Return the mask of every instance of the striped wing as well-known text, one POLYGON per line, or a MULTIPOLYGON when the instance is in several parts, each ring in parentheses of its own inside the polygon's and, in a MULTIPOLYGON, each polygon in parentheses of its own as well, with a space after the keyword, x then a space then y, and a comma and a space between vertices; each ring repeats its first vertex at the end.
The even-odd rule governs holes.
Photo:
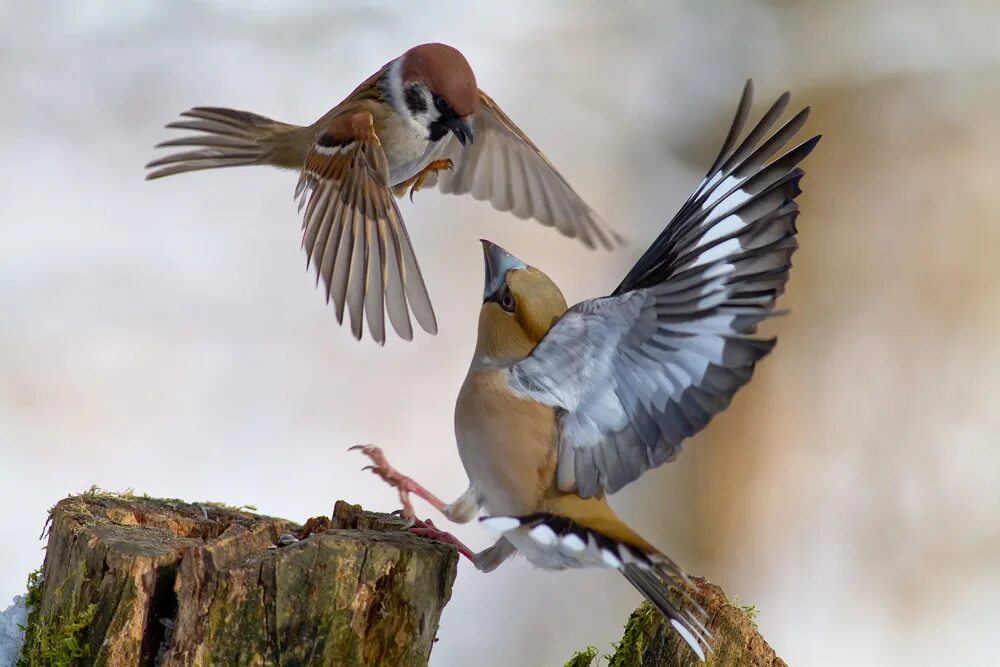
POLYGON ((372 115, 362 111, 336 116, 308 153, 295 194, 305 208, 303 223, 303 247, 324 284, 328 302, 332 297, 338 319, 342 323, 346 304, 354 337, 361 339, 364 313, 372 337, 380 344, 385 340, 384 314, 388 313, 393 328, 405 341, 413 338, 409 309, 423 329, 433 334, 437 331, 436 319, 403 221, 389 188, 387 160, 374 130, 372 115))
POLYGON ((751 104, 752 88, 748 81, 732 128, 719 156, 703 182, 611 296, 583 302, 568 310, 528 357, 510 368, 509 383, 519 394, 560 409, 560 446, 557 478, 559 489, 588 498, 605 490, 615 492, 647 470, 677 456, 683 441, 704 427, 750 378, 756 362, 771 350, 775 341, 756 337, 758 323, 772 315, 776 298, 783 292, 796 242, 794 238, 801 170, 796 166, 815 146, 818 136, 773 159, 807 119, 808 108, 771 133, 788 101, 784 94, 737 146, 751 104))
POLYGON ((451 194, 471 194, 475 199, 488 201, 499 211, 510 211, 520 219, 534 219, 546 226, 554 226, 564 235, 578 239, 592 249, 596 244, 609 249, 621 243, 621 239, 582 199, 541 152, 488 95, 480 91, 480 104, 473 121, 474 142, 464 147, 452 136, 442 153, 453 161, 454 169, 436 174, 441 192, 451 194))

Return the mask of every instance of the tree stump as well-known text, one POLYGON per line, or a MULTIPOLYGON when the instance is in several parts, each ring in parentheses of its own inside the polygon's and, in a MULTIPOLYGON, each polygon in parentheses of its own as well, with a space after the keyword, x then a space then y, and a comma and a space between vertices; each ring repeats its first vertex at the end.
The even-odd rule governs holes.
MULTIPOLYGON (((722 589, 700 577, 691 577, 692 596, 709 615, 708 628, 713 636, 713 650, 708 654, 705 662, 701 662, 690 648, 654 607, 645 602, 629 616, 622 639, 609 657, 608 667, 788 667, 760 634, 752 619, 753 609, 738 606, 729 601, 722 589)), ((592 647, 578 653, 567 663, 565 667, 592 667, 601 652, 592 647)), ((681 609, 686 601, 672 590, 669 596, 672 604, 681 609)))
POLYGON ((128 665, 173 667, 195 665, 269 665, 406 666, 427 664, 443 608, 450 596, 457 567, 456 549, 402 532, 403 522, 395 517, 365 512, 358 507, 338 502, 328 529, 298 541, 282 536, 300 530, 297 524, 219 505, 92 493, 62 499, 51 511, 47 550, 41 576, 33 590, 34 600, 21 664, 128 665))

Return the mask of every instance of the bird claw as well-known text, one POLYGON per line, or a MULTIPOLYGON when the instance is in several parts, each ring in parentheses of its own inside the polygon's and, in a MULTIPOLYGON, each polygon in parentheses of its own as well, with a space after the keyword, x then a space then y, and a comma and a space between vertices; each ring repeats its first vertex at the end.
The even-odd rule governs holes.
POLYGON ((357 445, 350 448, 349 451, 360 451, 372 460, 372 464, 363 467, 361 471, 370 471, 381 478, 384 482, 397 489, 402 507, 402 516, 412 520, 415 516, 410 497, 411 486, 416 486, 412 479, 400 473, 389 465, 381 449, 372 445, 357 445))
POLYGON ((430 519, 424 520, 414 519, 413 526, 408 529, 408 532, 414 535, 456 547, 460 554, 475 563, 475 556, 471 550, 452 534, 437 528, 430 519))
POLYGON ((419 173, 413 177, 413 182, 409 194, 410 200, 412 204, 416 192, 422 189, 425 183, 431 174, 444 170, 453 170, 454 166, 452 159, 445 158, 432 161, 419 173))

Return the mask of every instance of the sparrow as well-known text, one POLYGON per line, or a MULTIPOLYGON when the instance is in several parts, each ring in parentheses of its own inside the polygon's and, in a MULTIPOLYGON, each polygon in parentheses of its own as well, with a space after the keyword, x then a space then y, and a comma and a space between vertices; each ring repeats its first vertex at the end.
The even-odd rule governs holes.
POLYGON ((569 308, 561 291, 548 276, 489 241, 483 241, 486 272, 475 353, 454 409, 458 451, 471 484, 457 501, 447 504, 389 465, 378 447, 364 446, 373 471, 399 490, 405 513, 413 517, 410 494, 424 498, 453 522, 467 522, 484 510, 482 521, 502 535, 492 547, 475 554, 447 533, 436 535, 421 521, 420 533, 456 544, 478 569, 488 572, 517 552, 539 568, 602 567, 616 569, 656 607, 702 660, 712 644, 706 614, 688 595, 687 576, 677 564, 628 526, 609 506, 607 497, 653 468, 678 456, 683 442, 706 426, 750 379, 756 363, 772 350, 776 340, 757 336, 758 324, 774 314, 775 300, 784 291, 796 242, 797 197, 803 172, 797 165, 818 143, 819 135, 778 155, 807 120, 808 107, 774 130, 790 98, 785 92, 740 142, 751 104, 753 84, 748 81, 723 148, 700 185, 609 296, 587 300, 569 308), (685 602, 676 607, 667 596, 668 587, 676 587, 685 602))
POLYGON ((437 333, 436 318, 402 217, 394 198, 436 184, 442 193, 470 194, 522 219, 533 218, 592 248, 597 244, 611 250, 622 239, 586 204, 535 145, 477 84, 471 65, 456 48, 432 42, 414 47, 385 65, 314 123, 304 127, 279 122, 250 112, 214 107, 195 107, 181 114, 182 118, 165 127, 201 133, 161 142, 157 147, 190 148, 147 163, 147 180, 204 169, 261 164, 300 171, 295 193, 303 219, 303 249, 325 286, 327 303, 333 298, 338 323, 342 323, 346 304, 354 337, 361 339, 365 318, 372 338, 382 345, 385 339, 385 313, 398 336, 411 341, 413 333, 409 310, 425 332, 437 333))

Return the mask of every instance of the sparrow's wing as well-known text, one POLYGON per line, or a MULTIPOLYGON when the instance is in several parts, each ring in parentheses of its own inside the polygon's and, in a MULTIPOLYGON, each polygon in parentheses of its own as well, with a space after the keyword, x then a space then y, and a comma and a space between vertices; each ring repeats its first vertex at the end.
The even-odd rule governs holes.
POLYGON ((470 194, 478 200, 488 200, 497 210, 510 212, 522 219, 533 218, 547 226, 554 226, 564 235, 579 239, 591 249, 597 244, 609 249, 621 243, 621 239, 580 197, 565 179, 531 141, 496 104, 488 95, 479 90, 480 106, 473 119, 474 141, 464 147, 452 136, 443 150, 443 156, 452 160, 455 169, 436 173, 440 192, 452 194, 470 194))
POLYGON ((387 160, 373 128, 373 117, 366 111, 350 111, 334 118, 308 154, 295 193, 305 207, 303 226, 303 247, 326 287, 327 300, 333 299, 338 319, 342 323, 345 303, 349 312, 352 331, 357 338, 361 338, 363 310, 372 336, 380 344, 385 340, 385 312, 398 335, 406 340, 413 338, 407 303, 421 327, 432 334, 437 332, 436 319, 402 218, 389 188, 387 160))
POLYGON ((578 303, 557 321, 529 357, 510 367, 508 382, 517 393, 560 409, 559 489, 588 497, 606 490, 614 492, 649 469, 677 456, 683 440, 703 428, 750 378, 756 362, 772 349, 775 340, 756 338, 757 324, 773 314, 775 299, 784 291, 793 250, 801 169, 796 166, 818 142, 817 136, 770 161, 806 121, 807 109, 770 134, 788 98, 783 95, 737 147, 752 96, 749 82, 728 139, 707 177, 612 296, 578 303))

